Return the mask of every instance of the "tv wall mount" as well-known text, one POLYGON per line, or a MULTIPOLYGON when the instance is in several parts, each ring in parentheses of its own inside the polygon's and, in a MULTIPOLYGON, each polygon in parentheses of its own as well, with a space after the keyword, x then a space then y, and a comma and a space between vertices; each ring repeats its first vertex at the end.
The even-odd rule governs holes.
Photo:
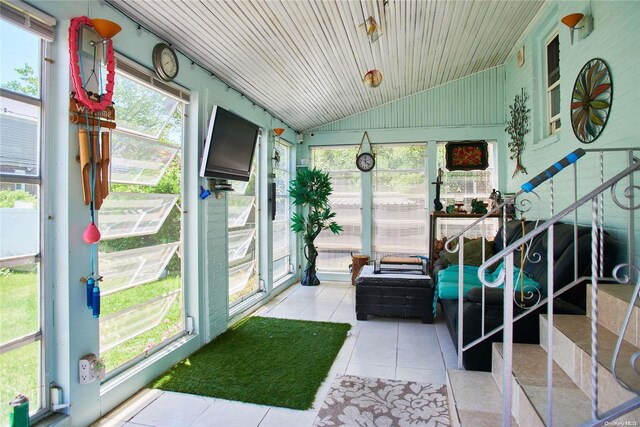
POLYGON ((209 184, 209 188, 213 193, 215 198, 218 199, 223 195, 223 192, 230 192, 234 190, 231 184, 228 180, 224 179, 216 178, 207 178, 208 184, 209 184))

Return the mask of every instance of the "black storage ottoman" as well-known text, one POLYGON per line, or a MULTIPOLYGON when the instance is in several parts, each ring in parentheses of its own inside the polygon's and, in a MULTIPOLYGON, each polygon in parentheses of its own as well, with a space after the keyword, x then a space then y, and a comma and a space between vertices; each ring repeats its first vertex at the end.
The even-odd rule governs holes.
POLYGON ((430 275, 414 274, 391 274, 385 273, 373 274, 373 266, 368 265, 363 267, 356 280, 356 319, 361 320, 368 320, 368 315, 389 316, 408 318, 413 317, 419 317, 423 323, 433 323, 433 298, 434 288, 430 275))

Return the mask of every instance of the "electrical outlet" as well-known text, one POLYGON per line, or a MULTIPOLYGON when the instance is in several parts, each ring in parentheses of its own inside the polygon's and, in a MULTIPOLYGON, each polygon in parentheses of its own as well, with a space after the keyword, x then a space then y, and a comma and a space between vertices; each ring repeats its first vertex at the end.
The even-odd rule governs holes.
POLYGON ((96 377, 93 366, 94 366, 97 359, 94 354, 85 354, 79 361, 79 380, 80 384, 87 384, 91 383, 95 381, 96 377))

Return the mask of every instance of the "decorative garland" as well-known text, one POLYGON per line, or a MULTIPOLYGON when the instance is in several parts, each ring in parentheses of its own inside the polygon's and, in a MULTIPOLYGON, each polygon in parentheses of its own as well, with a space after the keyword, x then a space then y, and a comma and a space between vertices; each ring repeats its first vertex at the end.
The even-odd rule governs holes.
POLYGON ((107 73, 106 92, 100 95, 100 102, 91 99, 85 90, 81 75, 78 52, 80 48, 79 45, 79 32, 81 25, 86 25, 93 28, 92 20, 86 16, 78 17, 72 19, 69 30, 70 71, 74 89, 77 99, 91 111, 103 111, 112 104, 112 99, 114 87, 115 67, 114 53, 112 40, 108 38, 107 45, 107 73))

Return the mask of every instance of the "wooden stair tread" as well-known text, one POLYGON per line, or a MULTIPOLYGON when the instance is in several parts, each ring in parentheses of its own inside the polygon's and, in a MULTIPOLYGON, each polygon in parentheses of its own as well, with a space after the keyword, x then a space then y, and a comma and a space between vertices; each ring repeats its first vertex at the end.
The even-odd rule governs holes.
MULTIPOLYGON (((543 423, 546 419, 547 403, 547 352, 540 346, 536 344, 521 344, 513 343, 512 373, 515 380, 543 423)), ((554 383, 553 392, 553 425, 575 425, 590 419, 591 404, 589 399, 562 369, 554 362, 553 366, 554 374, 553 379, 554 383)), ((500 357, 504 358, 502 343, 494 343, 500 357)), ((521 407, 525 402, 520 402, 521 407)))
MULTIPOLYGON (((591 319, 585 316, 573 315, 554 315, 554 327, 572 341, 582 350, 591 357, 591 319)), ((634 353, 640 351, 637 347, 631 344, 624 339, 619 354, 616 369, 618 378, 626 384, 636 389, 640 388, 640 376, 634 371, 629 362, 634 353)), ((617 335, 602 325, 598 325, 598 361, 601 367, 611 372, 611 361, 618 337, 617 335)), ((546 319, 547 315, 541 315, 546 319)))

